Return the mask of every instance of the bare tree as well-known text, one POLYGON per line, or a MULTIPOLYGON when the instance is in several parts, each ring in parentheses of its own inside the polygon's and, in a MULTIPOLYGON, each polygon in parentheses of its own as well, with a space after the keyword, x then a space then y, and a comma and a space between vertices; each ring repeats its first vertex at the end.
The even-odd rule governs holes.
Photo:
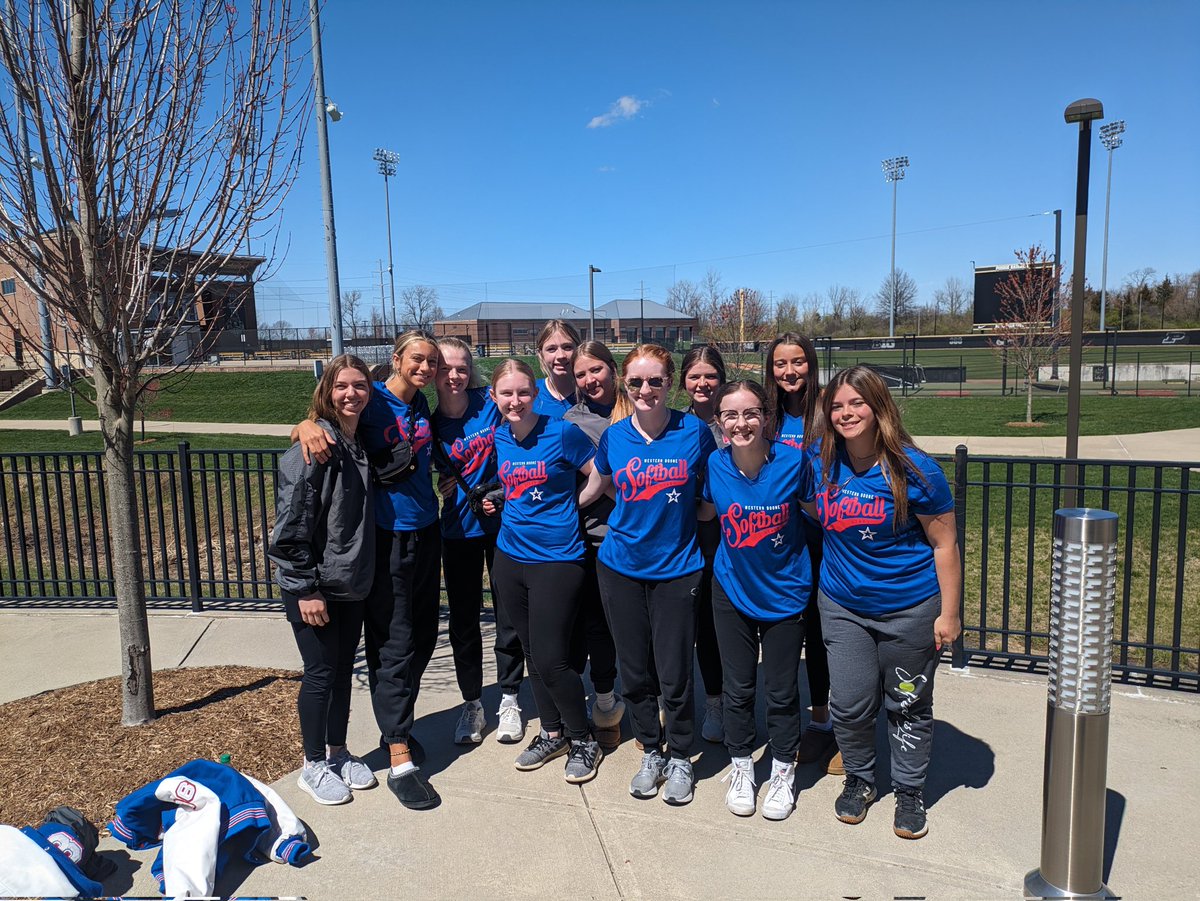
MULTIPOLYGON (((1151 267, 1143 267, 1133 271, 1126 277, 1125 286, 1131 304, 1136 302, 1137 310, 1137 328, 1141 330, 1143 306, 1152 300, 1153 294, 1152 286, 1156 275, 1156 270, 1151 267)), ((1122 315, 1122 328, 1124 328, 1124 315, 1122 315)))
POLYGON ((772 324, 766 298, 760 291, 752 288, 744 288, 733 291, 712 309, 706 329, 709 340, 718 345, 730 368, 736 371, 745 369, 748 360, 757 360, 756 345, 769 340, 772 335, 772 324))
POLYGON ((844 319, 846 327, 851 335, 860 335, 866 333, 869 326, 877 320, 872 314, 861 292, 856 289, 849 289, 846 297, 844 319))
POLYGON ((702 316, 705 303, 705 299, 699 286, 689 280, 684 279, 673 283, 668 290, 666 304, 670 308, 699 320, 702 316))
POLYGON ((777 303, 774 310, 774 332, 779 333, 787 331, 794 331, 800 328, 800 302, 797 295, 789 293, 783 295, 777 303))
MULTIPOLYGON (((170 364, 152 378, 195 364, 242 297, 225 296, 209 303, 218 275, 257 224, 271 222, 296 174, 307 96, 295 90, 305 58, 297 41, 307 30, 287 0, 245 0, 236 4, 211 0, 67 0, 26 4, 0 27, 0 259, 12 267, 29 292, 59 314, 89 371, 104 440, 105 489, 121 647, 123 724, 144 723, 155 715, 133 464, 134 415, 139 397, 153 380, 143 370, 170 352, 170 364), (38 158, 39 172, 29 165, 31 148, 38 158), (191 354, 178 353, 183 340, 191 344, 191 354)), ((23 311, 0 304, 0 319, 17 328, 23 311)))
POLYGON ((826 305, 830 316, 838 323, 846 320, 850 296, 853 290, 835 283, 827 289, 825 295, 826 305))
POLYGON ((798 323, 798 330, 811 336, 822 330, 822 309, 824 300, 821 295, 815 292, 808 292, 800 302, 800 313, 798 323))
POLYGON ((894 317, 897 322, 912 315, 915 307, 918 292, 916 282, 903 270, 897 269, 894 274, 894 281, 891 273, 885 278, 876 295, 878 314, 885 320, 889 319, 890 305, 895 302, 894 317))
POLYGON ((405 289, 401 292, 402 310, 401 315, 407 327, 430 330, 434 321, 444 318, 444 314, 438 302, 438 294, 435 288, 418 284, 405 289))
POLYGON ((1026 379, 1026 423, 1032 423, 1032 397, 1039 367, 1050 362, 1059 347, 1069 341, 1070 319, 1066 314, 1055 318, 1053 313, 1057 288, 1061 289, 1061 273, 1039 245, 1033 245, 1027 250, 1016 250, 1016 256, 1022 267, 997 286, 996 290, 1001 299, 999 315, 988 343, 1006 360, 1014 360, 1026 379))
POLYGON ((963 281, 957 277, 953 276, 947 278, 943 286, 934 292, 935 304, 949 317, 959 317, 965 312, 969 305, 971 298, 971 293, 963 281))
POLYGON ((342 291, 341 308, 343 328, 349 328, 351 332, 351 340, 356 343, 359 320, 359 315, 362 305, 362 292, 357 289, 342 291))

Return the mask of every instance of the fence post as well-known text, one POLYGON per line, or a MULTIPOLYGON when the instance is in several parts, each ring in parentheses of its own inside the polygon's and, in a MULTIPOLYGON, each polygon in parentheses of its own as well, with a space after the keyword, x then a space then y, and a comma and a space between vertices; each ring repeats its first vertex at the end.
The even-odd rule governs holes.
POLYGON ((1050 642, 1040 867, 1027 874, 1024 885, 1026 898, 1112 898, 1103 881, 1107 767, 1116 568, 1117 514, 1102 510, 1074 508, 1054 511, 1050 614, 1050 642))
MULTIPOLYGON (((960 602, 959 615, 961 628, 965 606, 965 561, 966 511, 968 459, 968 447, 960 443, 955 450, 954 483, 955 512, 958 548, 960 559, 960 602)), ((966 667, 964 636, 960 627, 960 635, 952 642, 951 655, 951 666, 955 669, 961 669, 966 667)))
POLYGON ((960 353, 959 378, 959 397, 963 396, 965 373, 965 369, 963 363, 963 357, 960 353))
POLYGON ((200 565, 197 533, 195 521, 195 511, 189 443, 181 440, 178 446, 180 479, 188 563, 189 596, 191 601, 192 611, 198 613, 204 611, 200 591, 200 565))

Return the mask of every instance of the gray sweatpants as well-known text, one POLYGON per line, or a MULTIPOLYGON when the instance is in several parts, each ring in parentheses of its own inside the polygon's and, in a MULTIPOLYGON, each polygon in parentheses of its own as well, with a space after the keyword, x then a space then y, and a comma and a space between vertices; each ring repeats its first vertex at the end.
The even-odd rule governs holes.
POLYGON ((862 615, 844 608, 819 591, 818 602, 829 660, 831 685, 830 706, 835 733, 847 772, 875 784, 875 724, 881 702, 887 712, 893 786, 923 788, 932 749, 933 717, 932 702, 937 656, 934 645, 933 625, 942 608, 939 593, 910 608, 878 617, 862 615))

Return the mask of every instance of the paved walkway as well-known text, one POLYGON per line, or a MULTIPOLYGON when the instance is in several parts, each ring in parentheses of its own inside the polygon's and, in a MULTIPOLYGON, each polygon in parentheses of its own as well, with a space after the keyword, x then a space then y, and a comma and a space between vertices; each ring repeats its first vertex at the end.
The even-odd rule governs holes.
MULTIPOLYGON (((936 752, 927 790, 931 833, 921 841, 905 842, 892 835, 890 789, 858 827, 842 825, 831 812, 841 781, 805 767, 800 774, 798 808, 784 823, 732 816, 722 806, 728 757, 720 746, 698 742, 696 800, 684 809, 630 798, 626 787, 640 757, 630 739, 603 762, 597 780, 582 787, 567 786, 556 763, 534 773, 518 773, 511 764, 515 751, 487 736, 483 745, 463 750, 450 742, 459 699, 444 638, 424 682, 415 729, 430 753, 425 769, 445 800, 439 809, 421 814, 402 809, 384 787, 359 793, 347 807, 319 808, 287 776, 276 787, 312 829, 319 859, 301 870, 272 864, 223 882, 217 890, 245 895, 377 898, 571 897, 576 898, 797 898, 864 897, 1019 898, 1025 873, 1039 864, 1046 679, 943 667, 938 677, 936 752)), ((1194 897, 1200 869, 1195 841, 1200 832, 1200 767, 1195 756, 1200 730, 1200 697, 1117 686, 1114 691, 1108 766, 1108 885, 1127 898, 1194 897)), ((119 672, 115 614, 0 612, 0 701, 119 672)), ((154 662, 158 668, 232 663, 300 668, 290 630, 278 615, 151 615, 154 662)), ((110 838, 101 844, 122 866, 105 888, 110 894, 157 895, 148 871, 153 852, 128 853, 110 838)), ((350 746, 359 750, 374 748, 377 734, 362 678, 355 689, 350 746)), ((483 700, 490 715, 499 700, 490 670, 483 700)), ((381 771, 386 763, 377 750, 368 760, 381 771)), ((46 804, 55 804, 50 780, 46 804)))
MULTIPOLYGON (((1079 452, 1082 459, 1163 461, 1172 462, 1200 462, 1200 428, 1107 436, 1081 436, 1079 452)), ((933 454, 953 454, 958 444, 966 444, 971 453, 982 455, 1061 457, 1065 452, 1065 437, 1020 436, 980 437, 958 436, 919 436, 914 439, 920 447, 933 454)), ((171 421, 146 421, 145 426, 147 432, 289 436, 292 426, 284 424, 242 423, 210 423, 171 421)), ((66 429, 60 420, 0 420, 0 429, 39 430, 66 429)), ((99 421, 84 420, 84 431, 99 431, 99 421)))

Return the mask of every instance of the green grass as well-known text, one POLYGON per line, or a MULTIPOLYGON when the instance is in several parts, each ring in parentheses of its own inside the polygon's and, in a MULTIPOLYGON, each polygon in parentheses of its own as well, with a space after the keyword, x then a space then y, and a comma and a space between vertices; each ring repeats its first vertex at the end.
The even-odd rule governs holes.
MULTIPOLYGON (((1026 397, 1022 394, 1007 397, 987 396, 943 397, 919 396, 896 399, 902 410, 906 428, 912 435, 1017 436, 1061 436, 1066 434, 1067 402, 1065 394, 1048 396, 1040 392, 1034 394, 1033 419, 1042 426, 1035 428, 1009 426, 1013 422, 1024 423, 1026 397)), ((1130 434, 1144 432, 1200 427, 1200 398, 1177 398, 1089 395, 1081 398, 1080 415, 1080 435, 1130 434)))
MULTIPOLYGON (((47 452, 70 453, 102 451, 104 447, 102 437, 98 432, 85 432, 77 437, 68 437, 65 427, 57 430, 13 430, 0 428, 0 453, 32 453, 47 452)), ((150 451, 176 451, 179 441, 188 441, 193 450, 250 450, 287 448, 288 438, 269 436, 216 434, 148 433, 145 442, 138 441, 135 449, 150 451)))

